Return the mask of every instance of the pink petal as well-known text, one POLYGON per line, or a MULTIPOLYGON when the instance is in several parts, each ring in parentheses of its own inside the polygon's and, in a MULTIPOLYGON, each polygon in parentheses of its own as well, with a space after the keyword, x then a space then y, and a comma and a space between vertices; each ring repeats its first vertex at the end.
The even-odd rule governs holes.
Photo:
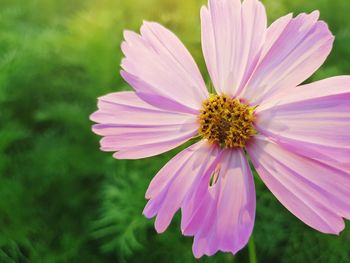
POLYGON ((142 158, 156 155, 167 151, 180 145, 197 134, 198 127, 196 115, 166 111, 155 107, 143 101, 133 92, 118 92, 109 94, 99 98, 98 105, 99 110, 92 114, 90 118, 99 124, 93 125, 93 131, 97 134, 104 136, 101 140, 101 149, 104 151, 117 151, 114 155, 115 158, 122 159, 131 159, 142 158))
POLYGON ((218 93, 223 93, 234 96, 239 89, 243 86, 254 68, 257 62, 261 48, 265 38, 266 24, 266 15, 264 7, 258 0, 245 0, 243 4, 238 0, 224 0, 220 1, 214 0, 209 0, 209 8, 203 7, 201 11, 202 41, 202 48, 207 67, 213 83, 218 93))
POLYGON ((205 141, 200 141, 181 152, 166 164, 153 179, 147 191, 146 196, 149 200, 143 212, 149 218, 157 215, 155 223, 155 227, 158 232, 163 232, 168 226, 175 213, 181 206, 185 198, 190 192, 192 188, 197 184, 194 183, 204 176, 212 172, 220 158, 219 149, 210 145, 205 141))
POLYGON ((122 44, 122 50, 125 56, 122 62, 123 69, 122 74, 123 78, 132 86, 140 97, 150 103, 158 107, 166 109, 174 109, 174 107, 183 112, 192 112, 197 111, 201 107, 201 103, 207 98, 208 92, 205 85, 198 68, 193 59, 185 47, 173 33, 156 23, 145 22, 141 28, 141 35, 128 31, 124 33, 125 40, 122 44))
POLYGON ((261 178, 269 189, 284 206, 298 218, 311 227, 324 233, 338 234, 344 227, 344 223, 342 217, 350 218, 350 178, 349 174, 343 171, 311 159, 306 158, 283 149, 282 147, 266 138, 257 136, 247 149, 253 163, 261 178))
POLYGON ((216 184, 209 186, 210 174, 205 177, 197 184, 197 188, 188 195, 182 207, 182 221, 181 226, 182 230, 185 235, 194 235, 193 253, 198 258, 205 254, 209 256, 214 254, 220 250, 226 252, 236 253, 246 245, 252 232, 255 215, 255 191, 253 177, 248 163, 242 150, 226 150, 218 167, 218 178, 216 184))
POLYGON ((327 24, 322 21, 318 21, 319 13, 320 12, 316 11, 308 15, 302 14, 293 19, 288 15, 279 19, 269 27, 267 34, 267 38, 263 48, 262 56, 256 68, 241 95, 241 96, 254 105, 259 105, 267 102, 273 99, 276 93, 283 93, 287 97, 286 91, 297 86, 312 75, 323 63, 329 54, 331 50, 334 38, 328 28, 327 24))
POLYGON ((257 129, 262 133, 291 150, 307 157, 335 163, 342 163, 345 165, 350 165, 350 76, 345 76, 331 78, 295 88, 293 92, 277 101, 275 105, 271 103, 257 108, 257 129))

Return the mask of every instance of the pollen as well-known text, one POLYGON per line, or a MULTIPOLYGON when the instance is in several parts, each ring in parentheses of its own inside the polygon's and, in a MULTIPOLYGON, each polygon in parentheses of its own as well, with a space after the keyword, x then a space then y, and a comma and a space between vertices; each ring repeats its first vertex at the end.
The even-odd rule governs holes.
POLYGON ((257 133, 253 125, 255 119, 254 110, 255 108, 243 103, 238 99, 232 98, 225 95, 211 95, 208 99, 203 102, 201 111, 198 118, 200 124, 199 133, 203 138, 208 140, 211 143, 219 145, 222 148, 244 148, 249 139, 257 133))

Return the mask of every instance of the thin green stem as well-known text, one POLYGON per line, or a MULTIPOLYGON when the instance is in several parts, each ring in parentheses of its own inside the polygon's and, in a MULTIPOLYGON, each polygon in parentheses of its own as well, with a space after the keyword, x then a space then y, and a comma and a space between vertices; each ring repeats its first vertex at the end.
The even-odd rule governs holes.
POLYGON ((248 245, 249 257, 249 262, 252 263, 257 263, 257 259, 255 246, 253 234, 250 238, 248 245))

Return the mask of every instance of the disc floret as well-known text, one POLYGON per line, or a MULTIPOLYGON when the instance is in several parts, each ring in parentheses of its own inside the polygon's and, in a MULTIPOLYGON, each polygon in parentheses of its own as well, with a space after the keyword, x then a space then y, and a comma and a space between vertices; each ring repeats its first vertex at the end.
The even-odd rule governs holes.
POLYGON ((199 121, 200 125, 199 132, 201 136, 210 142, 218 145, 223 148, 244 148, 249 139, 257 133, 253 125, 255 117, 254 114, 254 108, 246 104, 242 103, 239 99, 230 97, 225 95, 211 95, 208 99, 203 102, 201 112, 199 116, 199 121))

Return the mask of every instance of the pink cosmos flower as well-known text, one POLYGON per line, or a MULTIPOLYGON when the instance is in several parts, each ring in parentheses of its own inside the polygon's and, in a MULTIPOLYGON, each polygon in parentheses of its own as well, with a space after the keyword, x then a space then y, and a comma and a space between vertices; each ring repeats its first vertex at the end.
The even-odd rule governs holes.
POLYGON ((188 51, 175 35, 157 23, 145 22, 141 28, 141 34, 125 31, 122 47, 125 57, 122 62, 121 76, 134 88, 134 92, 115 92, 99 98, 97 111, 91 115, 91 119, 99 124, 93 125, 93 131, 102 136, 101 150, 115 152, 113 156, 118 159, 135 159, 157 155, 174 148, 197 135, 202 139, 178 154, 161 169, 151 182, 146 194, 148 202, 143 212, 148 219, 156 216, 155 227, 158 233, 165 231, 177 210, 181 209, 182 216, 181 227, 182 233, 187 236, 194 236, 193 251, 195 257, 215 254, 218 250, 235 253, 246 245, 252 232, 254 222, 256 201, 253 176, 247 159, 247 155, 265 184, 282 204, 297 217, 311 227, 323 233, 337 234, 345 228, 343 218, 350 219, 350 76, 339 76, 305 85, 300 85, 321 66, 331 51, 334 38, 324 21, 318 21, 319 13, 301 14, 294 18, 289 14, 279 19, 268 27, 264 6, 257 0, 209 0, 209 6, 201 8, 202 49, 206 63, 216 94, 209 94, 200 72, 188 51))

